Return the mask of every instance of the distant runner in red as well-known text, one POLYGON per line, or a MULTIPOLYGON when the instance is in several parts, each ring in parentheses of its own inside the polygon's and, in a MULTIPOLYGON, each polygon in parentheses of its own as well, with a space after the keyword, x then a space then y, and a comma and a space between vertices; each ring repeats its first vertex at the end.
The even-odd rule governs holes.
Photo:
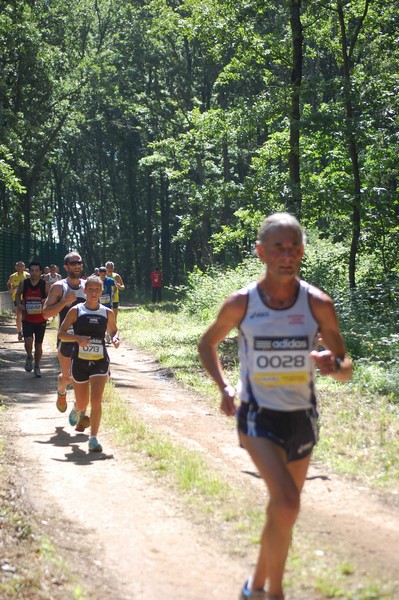
POLYGON ((152 297, 152 301, 155 303, 156 302, 161 301, 162 279, 162 272, 160 271, 159 266, 156 266, 154 271, 151 272, 152 297))
POLYGON ((42 355, 42 345, 46 329, 46 320, 43 315, 43 304, 45 299, 48 295, 51 285, 47 282, 41 279, 42 269, 41 264, 36 261, 32 261, 29 265, 29 269, 30 277, 20 282, 16 294, 16 309, 22 313, 22 327, 26 353, 25 371, 32 372, 33 357, 34 359, 34 375, 39 378, 41 377, 40 362, 42 355), (33 356, 33 339, 34 340, 34 358, 33 356))

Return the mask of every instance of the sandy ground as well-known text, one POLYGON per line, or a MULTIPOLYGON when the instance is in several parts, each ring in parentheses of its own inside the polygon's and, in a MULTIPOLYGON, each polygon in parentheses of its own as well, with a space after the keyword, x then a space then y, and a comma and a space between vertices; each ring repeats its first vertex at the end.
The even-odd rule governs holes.
MULTIPOLYGON (((16 341, 15 328, 10 320, 0 325, 1 390, 12 402, 7 428, 10 437, 19 488, 44 528, 52 535, 72 569, 77 575, 93 600, 194 600, 211 599, 234 600, 256 557, 256 547, 233 554, 223 538, 209 528, 204 515, 195 518, 176 494, 156 480, 141 472, 112 441, 112 432, 101 431, 99 438, 104 448, 104 454, 87 454, 87 434, 77 434, 69 424, 66 416, 55 410, 55 393, 58 368, 55 350, 47 344, 42 362, 43 377, 38 379, 23 370, 24 356, 23 344, 16 341)), ((234 426, 204 399, 193 397, 166 378, 153 359, 122 343, 119 350, 110 349, 113 379, 118 391, 128 399, 133 409, 148 425, 167 432, 177 442, 202 453, 212 465, 239 486, 252 486, 261 503, 264 498, 263 486, 246 455, 238 446, 234 426)), ((324 548, 330 548, 344 560, 360 566, 363 574, 397 578, 397 591, 393 598, 399 598, 399 489, 384 497, 337 477, 318 464, 311 467, 303 495, 303 505, 297 529, 299 534, 314 537, 316 554, 318 540, 324 548)), ((305 594, 289 592, 289 598, 314 600, 323 596, 309 591, 305 594)))

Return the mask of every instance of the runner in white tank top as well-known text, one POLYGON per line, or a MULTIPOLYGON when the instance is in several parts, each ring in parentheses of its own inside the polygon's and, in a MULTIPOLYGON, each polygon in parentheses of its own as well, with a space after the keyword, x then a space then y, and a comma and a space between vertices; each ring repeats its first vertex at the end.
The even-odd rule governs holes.
MULTIPOLYGON (((50 292, 43 306, 43 314, 46 319, 53 318, 59 314, 59 328, 70 307, 80 302, 84 302, 86 298, 84 292, 85 281, 81 277, 83 266, 82 258, 77 252, 69 252, 64 259, 64 269, 67 273, 67 277, 54 283, 51 287, 50 292)), ((73 343, 58 343, 58 356, 60 367, 60 372, 58 378, 56 406, 61 413, 67 411, 67 402, 66 398, 67 386, 71 381, 70 376, 71 353, 73 347, 73 343)), ((79 431, 84 431, 83 423, 77 426, 79 431)), ((88 426, 88 421, 86 420, 86 426, 88 426)))
POLYGON ((277 410, 291 411, 310 408, 315 405, 314 382, 314 363, 310 356, 310 351, 315 349, 318 329, 318 324, 313 316, 309 306, 309 285, 300 280, 297 298, 291 307, 276 310, 267 306, 260 294, 257 281, 245 288, 248 293, 248 303, 245 315, 239 326, 239 352, 240 372, 239 397, 244 402, 249 402, 253 394, 259 406, 277 410))
POLYGON ((74 345, 71 368, 76 403, 69 415, 69 421, 71 425, 75 426, 80 422, 82 411, 85 412, 89 404, 91 408, 90 419, 90 427, 89 452, 102 452, 102 447, 97 438, 101 417, 101 404, 105 384, 109 374, 109 358, 105 345, 105 332, 109 332, 115 348, 119 347, 119 340, 114 313, 112 309, 101 305, 99 301, 103 288, 102 280, 97 276, 89 276, 85 287, 86 299, 85 303, 76 305, 69 310, 62 324, 59 332, 60 338, 64 341, 71 341, 74 345), (72 326, 73 332, 69 333, 72 326))
POLYGON ((352 363, 346 352, 332 300, 319 289, 299 280, 298 273, 304 250, 304 235, 296 218, 286 213, 276 213, 264 221, 260 227, 256 247, 258 257, 266 265, 266 272, 259 282, 249 285, 228 297, 215 320, 200 339, 198 346, 203 365, 219 387, 221 394, 221 410, 230 417, 236 414, 241 445, 248 451, 268 490, 269 496, 266 524, 262 535, 259 556, 253 575, 245 583, 241 591, 240 600, 247 598, 283 600, 283 576, 294 525, 299 511, 301 491, 305 481, 313 446, 317 442, 316 405, 313 377, 313 363, 323 375, 330 375, 340 381, 348 381, 352 373, 352 363), (239 393, 242 403, 237 413, 235 402, 236 389, 227 379, 217 352, 218 346, 233 328, 239 328, 239 348, 240 372, 239 393), (326 350, 317 351, 315 341, 319 332, 326 350))
POLYGON ((62 279, 61 275, 59 274, 57 265, 51 263, 49 267, 50 271, 43 278, 51 284, 53 284, 62 279))

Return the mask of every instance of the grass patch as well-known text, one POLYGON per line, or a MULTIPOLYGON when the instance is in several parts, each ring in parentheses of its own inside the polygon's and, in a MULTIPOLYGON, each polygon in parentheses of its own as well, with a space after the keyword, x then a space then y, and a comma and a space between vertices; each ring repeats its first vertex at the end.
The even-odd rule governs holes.
POLYGON ((315 451, 315 457, 343 475, 349 475, 368 485, 392 492, 399 492, 399 464, 398 460, 399 450, 399 406, 391 401, 385 396, 376 397, 362 393, 353 385, 343 386, 330 380, 319 379, 319 402, 321 433, 319 442, 315 451))
MULTIPOLYGON (((355 383, 343 385, 329 378, 318 377, 318 383, 321 432, 320 441, 315 452, 315 457, 343 475, 354 477, 361 482, 388 491, 398 491, 399 471, 398 455, 399 447, 399 406, 389 395, 369 393, 355 383)), ((121 311, 118 321, 123 337, 138 347, 152 354, 159 362, 161 366, 170 370, 176 380, 210 399, 216 406, 219 402, 219 392, 200 364, 196 346, 197 340, 207 326, 171 304, 144 306, 128 311, 121 311)), ((238 375, 236 339, 233 335, 220 345, 221 359, 230 381, 237 382, 238 375)))
POLYGON ((343 562, 338 559, 331 548, 322 548, 318 542, 311 548, 309 544, 305 545, 294 538, 289 557, 285 579, 287 586, 311 592, 316 590, 322 598, 328 599, 337 598, 341 600, 395 600, 397 588, 395 582, 390 581, 385 577, 371 577, 361 566, 354 564, 348 557, 348 561, 343 562), (308 587, 309 582, 313 582, 312 587, 308 587))
POLYGON ((224 521, 228 515, 228 521, 237 521, 242 519, 242 511, 245 505, 244 496, 240 502, 237 498, 237 490, 234 489, 215 472, 210 469, 206 461, 194 451, 187 449, 172 442, 168 435, 160 433, 147 427, 142 420, 132 413, 128 403, 117 392, 112 383, 108 381, 104 395, 103 424, 112 430, 113 437, 119 445, 134 454, 140 459, 140 464, 149 472, 165 479, 178 491, 182 493, 192 503, 198 503, 207 513, 209 504, 214 512, 216 507, 222 508, 224 521))
MULTIPOLYGON (((212 527, 213 534, 223 540, 232 553, 242 554, 259 541, 265 518, 265 496, 261 493, 256 497, 244 488, 239 490, 232 487, 195 452, 173 443, 168 435, 147 427, 143 421, 134 414, 131 406, 118 393, 110 381, 106 387, 103 406, 103 425, 110 429, 114 440, 129 453, 142 470, 157 478, 162 478, 162 485, 167 484, 189 508, 193 508, 192 519, 201 521, 212 527)), ((326 598, 340 598, 344 600, 394 600, 394 584, 376 576, 373 580, 348 558, 345 562, 339 562, 331 548, 317 541, 310 535, 304 536, 302 532, 300 541, 295 539, 288 559, 286 581, 287 587, 311 593, 316 589, 326 598)))
POLYGON ((167 303, 163 304, 143 306, 130 310, 121 311, 118 315, 118 326, 124 338, 139 348, 155 357, 163 368, 170 370, 175 380, 182 384, 190 387, 216 401, 218 397, 215 387, 204 372, 198 356, 197 347, 197 341, 205 328, 204 324, 196 321, 177 309, 175 305, 167 303))

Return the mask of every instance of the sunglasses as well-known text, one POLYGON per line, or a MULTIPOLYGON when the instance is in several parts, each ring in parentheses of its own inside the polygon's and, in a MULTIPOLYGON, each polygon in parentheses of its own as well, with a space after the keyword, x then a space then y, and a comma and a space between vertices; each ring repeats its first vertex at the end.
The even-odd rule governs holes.
POLYGON ((78 265, 82 265, 83 263, 83 261, 81 260, 73 260, 75 261, 70 261, 66 264, 69 265, 74 266, 78 265))

